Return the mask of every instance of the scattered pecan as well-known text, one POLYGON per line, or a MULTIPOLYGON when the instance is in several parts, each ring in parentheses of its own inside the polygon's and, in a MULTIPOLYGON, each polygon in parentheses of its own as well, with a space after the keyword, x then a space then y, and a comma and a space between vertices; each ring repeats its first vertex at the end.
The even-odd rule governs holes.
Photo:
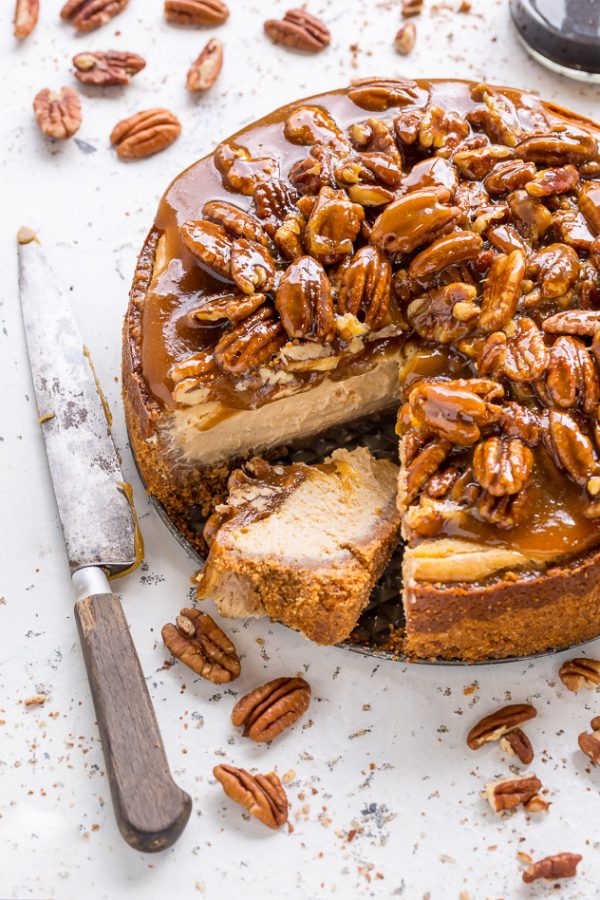
POLYGON ((560 336, 550 349, 548 370, 546 385, 549 397, 553 404, 564 409, 568 409, 580 406, 584 412, 590 414, 595 411, 600 400, 600 384, 594 363, 585 344, 576 338, 569 336, 560 336))
POLYGON ((572 190, 579 184, 579 174, 577 169, 572 164, 557 168, 549 168, 538 171, 532 179, 524 187, 530 195, 539 198, 558 195, 572 190))
POLYGON ((209 615, 192 608, 183 608, 176 620, 176 625, 166 623, 161 632, 163 640, 168 650, 201 677, 218 684, 228 683, 240 675, 240 662, 234 645, 209 615))
POLYGON ((75 76, 80 82, 97 86, 126 85, 130 83, 132 77, 143 69, 146 64, 144 59, 137 54, 124 51, 109 50, 105 52, 101 51, 93 51, 78 53, 73 59, 73 64, 75 68, 75 76))
POLYGON ((269 291, 273 288, 275 281, 275 265, 270 253, 262 244, 243 238, 238 238, 231 247, 231 277, 243 293, 250 294, 256 291, 269 291))
POLYGON ((162 151, 168 147, 178 138, 181 131, 181 125, 175 115, 168 110, 159 108, 154 108, 140 112, 120 121, 114 128, 110 137, 111 143, 116 149, 119 158, 126 160, 145 158, 162 151))
POLYGON ((70 20, 74 28, 81 32, 88 32, 101 27, 126 8, 129 0, 67 0, 61 10, 60 16, 64 20, 70 20))
POLYGON ((496 258, 491 265, 484 289, 479 326, 484 332, 492 332, 503 328, 513 318, 519 303, 526 266, 525 258, 521 250, 515 250, 507 256, 503 255, 496 258))
POLYGON ((264 24, 264 31, 273 43, 282 45, 288 48, 313 53, 320 52, 328 46, 331 40, 331 36, 329 30, 321 20, 302 9, 293 9, 286 12, 282 20, 267 20, 264 24))
POLYGON ((596 688, 600 685, 600 661, 588 658, 576 658, 574 659, 565 661, 561 666, 559 673, 560 679, 570 691, 576 692, 584 688, 592 690, 596 688))
POLYGON ((223 24, 229 16, 229 10, 223 0, 165 0, 164 7, 164 13, 167 21, 174 24, 198 26, 213 26, 223 24))
POLYGON ((545 879, 551 881, 562 878, 573 877, 577 874, 576 870, 578 863, 583 859, 581 855, 568 852, 563 852, 539 860, 530 864, 524 872, 522 878, 525 883, 529 884, 539 879, 545 879))
POLYGON ((223 333, 214 350, 214 357, 220 368, 229 373, 238 374, 269 362, 287 341, 284 330, 270 306, 263 305, 234 328, 223 333))
POLYGON ((21 39, 25 38, 31 34, 36 26, 39 15, 39 0, 16 0, 14 16, 14 37, 21 39))
POLYGON ((506 734, 537 715, 537 711, 531 704, 517 704, 504 707, 481 719, 469 732, 467 736, 467 744, 474 751, 487 742, 498 740, 506 734))
POLYGON ((525 802, 524 807, 527 812, 532 813, 548 812, 551 804, 540 795, 536 794, 529 800, 525 802))
POLYGON ((76 133, 80 127, 82 121, 80 100, 77 91, 70 87, 63 87, 56 93, 47 88, 38 92, 33 102, 33 107, 38 126, 45 136, 60 140, 68 139, 76 133))
POLYGON ((180 232, 183 242, 188 249, 200 262, 207 270, 229 280, 231 279, 231 261, 232 239, 223 226, 206 220, 188 220, 180 227, 180 232))
POLYGON ((593 182, 586 182, 582 187, 578 195, 578 202, 579 208, 583 214, 590 229, 594 235, 600 235, 600 182, 595 181, 593 182))
MULTIPOLYGON (((578 737, 578 743, 581 750, 591 760, 594 765, 600 764, 600 731, 597 727, 592 733, 584 732, 580 733, 578 737)), ((594 727, 594 719, 591 727, 594 727)))
POLYGON ((244 728, 244 735, 256 742, 266 742, 278 737, 283 731, 295 723, 307 710, 310 702, 311 690, 310 685, 301 677, 282 677, 269 682, 245 695, 235 704, 230 718, 234 726, 244 728))
POLYGON ((488 801, 494 812, 500 813, 514 809, 519 806, 527 804, 532 798, 536 796, 542 787, 540 780, 535 775, 526 775, 520 777, 499 780, 486 785, 483 795, 488 801))
POLYGON ((456 231, 446 236, 440 237, 415 256, 410 263, 409 272, 412 277, 419 279, 428 278, 450 265, 459 265, 477 257, 483 246, 483 241, 480 236, 470 231, 456 231))
POLYGON ((423 7, 424 0, 402 0, 402 4, 401 13, 403 17, 408 17, 417 16, 421 14, 423 7))
POLYGON ((270 828, 278 829, 288 821, 288 800, 279 778, 274 772, 264 775, 253 775, 246 770, 228 765, 218 765, 213 770, 214 777, 221 783, 227 796, 235 802, 246 808, 251 815, 270 828))
POLYGON ((223 62, 223 46, 220 40, 212 37, 207 43, 196 60, 188 70, 186 82, 187 90, 191 92, 205 92, 214 85, 220 73, 223 62))
POLYGON ((414 81, 398 79, 378 78, 364 78, 353 81, 348 93, 349 99, 361 108, 371 111, 383 111, 396 106, 402 107, 414 103, 419 97, 419 87, 414 81))
POLYGON ((337 191, 325 186, 321 188, 317 200, 308 219, 304 239, 306 250, 317 260, 326 264, 338 261, 340 257, 351 254, 353 250, 353 243, 358 234, 365 215, 363 207, 351 202, 344 191, 337 191))
POLYGON ((498 497, 519 493, 528 480, 533 467, 533 455, 530 449, 522 442, 516 438, 505 440, 494 435, 476 446, 473 459, 473 467, 476 478, 483 488, 493 496, 498 497))
POLYGON ((547 436, 547 443, 559 466, 565 470, 570 477, 580 485, 585 485, 591 476, 597 472, 598 466, 592 442, 588 436, 582 431, 574 417, 567 413, 551 410, 549 416, 549 432, 547 436))
POLYGON ((326 273, 318 261, 309 256, 303 256, 291 263, 283 275, 276 294, 275 305, 280 315, 283 326, 290 338, 300 338, 331 341, 334 335, 334 313, 329 282, 326 273))
POLYGON ((545 332, 552 334, 569 334, 583 336, 593 336, 600 331, 600 310, 568 310, 549 317, 543 321, 542 327, 545 332))
POLYGON ((455 282, 434 289, 414 299, 407 308, 406 313, 408 321, 417 334, 426 339, 444 343, 456 342, 471 332, 480 309, 473 303, 477 292, 474 286, 460 282, 455 282), (473 312, 473 316, 464 316, 459 312, 466 307, 473 312), (454 314, 458 307, 459 315, 454 314))
POLYGON ((527 765, 534 759, 534 752, 530 741, 526 734, 519 728, 515 728, 500 739, 500 744, 503 750, 510 755, 516 755, 523 765, 527 765))
POLYGON ((425 243, 429 243, 450 227, 461 216, 461 209, 447 204, 450 197, 449 191, 443 188, 430 188, 413 191, 393 202, 384 210, 374 223, 370 241, 390 253, 395 252, 408 253, 425 243))
POLYGON ((406 22, 399 29, 394 39, 394 46, 396 51, 401 55, 408 55, 413 50, 416 40, 417 31, 414 22, 406 22))
POLYGON ((269 247, 269 237, 260 223, 249 213, 224 200, 213 200, 206 202, 202 209, 203 217, 223 227, 235 238, 242 238, 259 243, 265 247, 269 247))
POLYGON ((351 313, 373 330, 384 327, 389 321, 389 315, 392 271, 390 261, 382 251, 373 246, 365 246, 357 252, 343 274, 337 301, 337 307, 340 314, 351 313))
POLYGON ((484 399, 485 395, 494 397, 503 394, 503 388, 495 382, 484 379, 473 379, 456 382, 420 382, 411 390, 408 403, 410 414, 414 419, 416 424, 453 443, 467 446, 475 443, 481 438, 481 428, 495 421, 499 413, 499 408, 484 399))

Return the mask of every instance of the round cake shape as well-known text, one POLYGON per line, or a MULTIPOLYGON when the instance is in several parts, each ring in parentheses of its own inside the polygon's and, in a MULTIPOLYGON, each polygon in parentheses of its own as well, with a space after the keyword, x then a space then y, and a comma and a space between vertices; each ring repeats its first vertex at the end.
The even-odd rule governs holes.
POLYGON ((124 398, 133 450, 148 488, 200 547, 202 539, 188 530, 190 506, 203 518, 223 499, 230 470, 253 453, 271 454, 338 424, 402 404, 399 420, 402 468, 399 496, 406 540, 405 589, 409 652, 421 656, 480 658, 534 652, 588 638, 600 632, 596 547, 600 544, 598 441, 600 330, 600 193, 599 128, 593 122, 518 90, 468 82, 367 79, 346 89, 290 104, 231 137, 176 179, 165 194, 138 263, 124 332, 124 398))

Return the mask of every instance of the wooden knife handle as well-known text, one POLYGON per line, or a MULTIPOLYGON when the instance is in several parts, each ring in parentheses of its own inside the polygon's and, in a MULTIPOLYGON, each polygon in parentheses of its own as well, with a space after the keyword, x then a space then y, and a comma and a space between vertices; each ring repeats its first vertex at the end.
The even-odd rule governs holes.
POLYGON ((75 612, 99 728, 115 813, 119 829, 126 842, 135 849, 144 852, 156 852, 171 846, 183 831, 191 811, 191 797, 175 784, 170 772, 156 718, 140 664, 119 599, 112 592, 93 594, 77 601, 75 612))

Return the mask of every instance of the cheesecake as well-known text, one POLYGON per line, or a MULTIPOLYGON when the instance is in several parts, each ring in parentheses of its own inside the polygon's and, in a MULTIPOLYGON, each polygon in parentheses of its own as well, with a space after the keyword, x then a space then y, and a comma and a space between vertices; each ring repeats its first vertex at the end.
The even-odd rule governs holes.
POLYGON ((338 449, 321 464, 271 465, 261 458, 254 458, 229 477, 227 501, 208 519, 204 533, 211 548, 204 569, 198 576, 198 599, 213 599, 221 616, 240 618, 268 616, 303 633, 308 638, 320 644, 333 644, 348 639, 369 599, 375 583, 385 568, 399 539, 400 515, 397 505, 398 467, 388 460, 376 460, 364 446, 352 450, 338 449))
MULTIPOLYGON (((300 446, 317 446, 320 434, 378 417, 397 418, 399 475, 396 497, 402 532, 404 627, 390 632, 389 647, 418 658, 480 660, 539 652, 588 639, 600 634, 600 155, 600 125, 521 90, 463 81, 372 78, 285 106, 234 135, 175 179, 164 196, 137 263, 124 329, 123 384, 126 418, 133 451, 145 485, 202 555, 209 551, 201 527, 228 499, 229 476, 255 456, 277 466, 300 446)), ((210 566, 200 588, 233 610, 236 600, 210 566)), ((280 618, 255 584, 252 604, 242 589, 240 605, 280 618)), ((320 620, 316 641, 338 640, 340 631, 320 620)), ((221 545, 212 518, 208 528, 213 547, 221 545)), ((293 537, 280 552, 288 567, 293 537)), ((362 601, 344 606, 358 616, 362 601)))

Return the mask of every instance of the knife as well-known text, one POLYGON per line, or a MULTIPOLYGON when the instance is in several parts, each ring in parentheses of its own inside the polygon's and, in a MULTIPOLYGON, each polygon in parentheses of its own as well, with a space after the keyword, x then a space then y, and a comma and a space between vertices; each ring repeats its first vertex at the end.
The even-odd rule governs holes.
POLYGON ((44 441, 76 596, 75 614, 98 723, 117 824, 126 842, 138 851, 155 852, 171 846, 184 829, 191 811, 191 798, 173 782, 145 680, 119 599, 113 594, 108 578, 131 570, 141 560, 137 524, 111 435, 108 412, 73 314, 32 230, 23 228, 18 232, 20 296, 31 370, 44 441))

